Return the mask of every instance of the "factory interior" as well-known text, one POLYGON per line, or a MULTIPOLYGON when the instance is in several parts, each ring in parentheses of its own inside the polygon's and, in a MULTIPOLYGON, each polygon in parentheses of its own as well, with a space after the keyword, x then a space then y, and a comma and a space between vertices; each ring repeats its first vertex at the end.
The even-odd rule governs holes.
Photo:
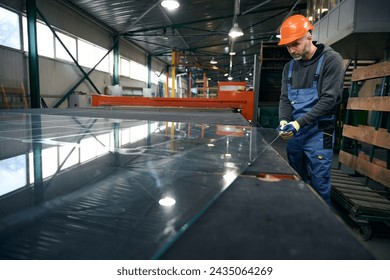
POLYGON ((166 6, 164 0, 0 0, 0 260, 390 260, 390 61, 390 0, 222 0, 178 0, 175 9, 166 6), (332 208, 328 206, 309 184, 305 183, 288 163, 285 140, 281 139, 277 130, 279 123, 278 111, 283 67, 292 59, 285 46, 278 45, 280 26, 285 19, 294 14, 304 15, 314 25, 313 40, 330 46, 342 56, 345 70, 342 100, 338 107, 331 181, 332 208))

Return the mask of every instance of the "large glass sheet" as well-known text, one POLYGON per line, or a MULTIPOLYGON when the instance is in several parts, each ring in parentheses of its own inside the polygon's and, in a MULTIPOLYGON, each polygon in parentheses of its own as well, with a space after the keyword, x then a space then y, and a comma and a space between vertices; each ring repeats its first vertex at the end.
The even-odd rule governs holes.
MULTIPOLYGON (((18 215, 19 220, 35 218, 27 231, 14 232, 11 236, 0 241, 0 250, 3 256, 10 257, 8 248, 12 248, 11 258, 22 254, 51 253, 45 258, 62 258, 145 259, 157 257, 166 248, 207 209, 247 166, 262 154, 278 136, 275 130, 238 126, 93 118, 20 114, 0 114, 0 132, 1 160, 27 155, 31 159, 26 161, 26 177, 22 182, 34 182, 0 196, 0 209, 7 209, 9 203, 16 203, 10 197, 24 192, 30 198, 20 202, 20 207, 12 207, 13 211, 1 211, 0 219, 7 220, 10 215, 18 215), (15 251, 16 245, 33 238, 37 247, 29 253, 15 251)), ((0 231, 7 229, 3 221, 0 231)), ((34 258, 32 254, 23 257, 34 258)))

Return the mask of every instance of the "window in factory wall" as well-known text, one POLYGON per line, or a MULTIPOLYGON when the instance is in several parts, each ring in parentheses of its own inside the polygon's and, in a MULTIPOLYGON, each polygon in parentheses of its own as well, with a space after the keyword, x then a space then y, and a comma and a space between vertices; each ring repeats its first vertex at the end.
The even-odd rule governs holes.
POLYGON ((1 7, 0 8, 0 45, 6 46, 12 48, 19 49, 20 51, 21 47, 20 32, 19 20, 19 16, 15 13, 1 7))
MULTIPOLYGON (((50 29, 44 24, 37 21, 36 25, 37 33, 37 37, 38 53, 40 56, 51 57, 49 58, 54 58, 54 36, 50 29)), ((23 39, 25 43, 24 44, 24 51, 28 52, 28 39, 27 18, 23 16, 22 22, 23 20, 23 39)))
MULTIPOLYGON (((37 37, 38 53, 40 56, 44 56, 52 58, 54 58, 54 37, 50 29, 45 25, 41 23, 37 22, 36 25, 37 37)), ((23 17, 23 39, 25 43, 24 44, 24 51, 28 52, 28 36, 27 21, 26 17, 23 17)))
MULTIPOLYGON (((97 46, 95 46, 95 53, 94 51, 95 59, 95 64, 101 60, 106 54, 109 51, 105 49, 97 46)), ((109 56, 107 56, 97 65, 96 69, 105 72, 109 72, 110 67, 109 64, 109 56)))
MULTIPOLYGON (((60 38, 74 58, 76 58, 80 65, 91 68, 103 58, 107 54, 108 50, 88 42, 80 38, 73 37, 57 30, 56 33, 60 38)), ((37 33, 38 55, 65 60, 72 62, 74 62, 59 41, 55 37, 51 30, 43 23, 37 22, 37 33)), ((112 68, 110 64, 112 54, 108 54, 97 66, 96 69, 105 72, 109 73, 112 68)), ((26 17, 22 17, 23 25, 24 51, 28 52, 28 40, 27 21, 26 17)))
POLYGON ((120 57, 120 74, 121 76, 130 77, 130 61, 122 57, 120 57))
POLYGON ((94 46, 91 44, 83 40, 79 39, 78 40, 78 61, 80 65, 91 68, 93 67, 95 63, 94 52, 94 46))
POLYGON ((130 61, 130 78, 146 82, 148 81, 148 68, 144 65, 141 64, 134 61, 130 61))
MULTIPOLYGON (((100 47, 81 39, 78 39, 78 61, 80 65, 91 68, 95 66, 95 64, 99 62, 104 56, 108 51, 103 48, 100 47)), ((106 56, 103 61, 102 61, 97 65, 96 69, 101 71, 108 72, 109 72, 109 56, 106 56)))
POLYGON ((50 29, 45 25, 41 23, 37 23, 37 34, 38 50, 38 54, 42 56, 51 57, 49 58, 54 58, 54 37, 50 29))
MULTIPOLYGON (((67 35, 60 32, 57 32, 57 34, 60 39, 64 44, 69 52, 71 53, 73 57, 77 59, 77 53, 76 38, 67 35)), ((73 61, 72 59, 67 52, 60 42, 56 38, 55 40, 55 56, 56 58, 65 60, 69 61, 73 61)))

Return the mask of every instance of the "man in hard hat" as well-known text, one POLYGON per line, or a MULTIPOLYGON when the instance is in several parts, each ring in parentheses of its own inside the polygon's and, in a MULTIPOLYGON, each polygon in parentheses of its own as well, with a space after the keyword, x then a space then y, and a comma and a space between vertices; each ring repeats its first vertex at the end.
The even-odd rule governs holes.
POLYGON ((296 172, 320 194, 327 204, 331 205, 330 191, 331 187, 330 180, 333 152, 336 106, 341 101, 344 73, 342 57, 330 47, 323 44, 314 44, 311 32, 315 27, 303 15, 293 15, 283 22, 280 29, 281 38, 279 44, 286 46, 288 51, 293 58, 284 68, 282 78, 282 84, 279 108, 279 120, 280 124, 278 128, 280 137, 287 140, 287 153, 289 162, 296 172))

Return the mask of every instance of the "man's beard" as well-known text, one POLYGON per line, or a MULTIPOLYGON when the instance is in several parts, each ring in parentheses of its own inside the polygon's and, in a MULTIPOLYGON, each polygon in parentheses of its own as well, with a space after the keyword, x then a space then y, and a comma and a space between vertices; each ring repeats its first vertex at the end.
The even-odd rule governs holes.
POLYGON ((293 59, 297 61, 302 59, 306 59, 309 53, 310 48, 309 44, 306 44, 306 45, 304 49, 301 54, 297 55, 296 53, 296 55, 292 55, 293 59))
POLYGON ((295 61, 298 61, 302 59, 302 55, 294 55, 293 58, 295 61))

